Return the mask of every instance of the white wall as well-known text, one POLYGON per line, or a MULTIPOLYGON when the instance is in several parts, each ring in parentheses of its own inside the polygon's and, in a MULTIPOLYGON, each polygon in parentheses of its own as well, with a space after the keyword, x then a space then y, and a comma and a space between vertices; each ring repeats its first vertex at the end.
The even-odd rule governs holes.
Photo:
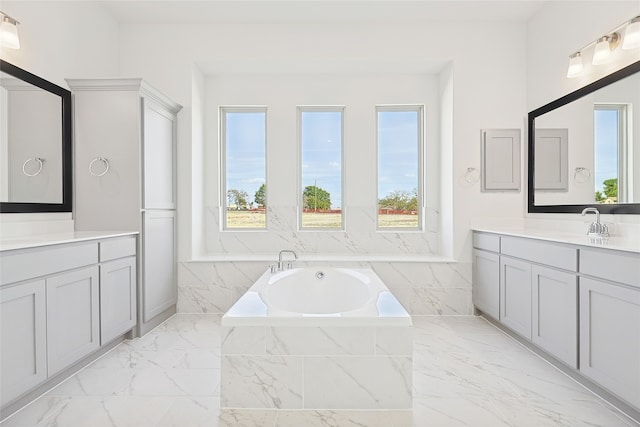
MULTIPOLYGON (((20 21, 19 32, 21 46, 19 50, 0 48, 0 58, 67 89, 65 78, 118 76, 119 46, 118 23, 98 5, 88 2, 21 1, 3 0, 1 4, 2 11, 20 21)), ((66 231, 74 229, 71 214, 0 214, 1 233, 3 237, 37 233, 66 231)))
MULTIPOLYGON (((451 165, 445 165, 444 179, 452 181, 452 202, 453 222, 448 235, 447 256, 461 260, 470 260, 470 248, 468 226, 471 216, 522 217, 522 194, 492 194, 479 192, 479 185, 468 186, 463 179, 467 167, 480 167, 480 128, 523 128, 525 113, 525 27, 523 23, 471 23, 461 26, 456 23, 429 22, 422 25, 309 24, 163 25, 121 25, 121 75, 142 75, 181 104, 189 106, 192 102, 191 77, 194 63, 207 75, 268 74, 290 73, 292 69, 299 74, 352 74, 356 72, 369 72, 426 74, 434 63, 453 62, 453 119, 451 165)), ((180 131, 179 157, 196 158, 188 133, 180 131)), ((179 206, 181 219, 180 231, 188 229, 184 221, 192 220, 194 200, 186 200, 179 206)), ((179 192, 191 192, 190 170, 180 169, 179 174, 179 192)), ((184 261, 203 254, 192 253, 192 244, 180 243, 180 258, 184 261)), ((188 106, 181 113, 179 127, 191 127, 183 120, 192 114, 188 106)), ((206 146, 216 143, 207 132, 206 146)), ((212 112, 206 111, 204 117, 211 117, 212 112)), ((181 233, 181 241, 190 238, 181 233)), ((205 169, 216 166, 207 163, 205 169)))
POLYGON ((426 74, 326 74, 322 75, 270 74, 266 75, 219 75, 210 77, 207 82, 205 165, 218 165, 218 110, 220 106, 247 105, 268 105, 266 159, 268 197, 267 230, 251 231, 221 231, 221 198, 218 167, 210 167, 205 169, 205 211, 207 254, 245 256, 259 254, 273 255, 283 248, 291 248, 302 254, 315 254, 361 256, 397 256, 438 254, 439 192, 438 184, 439 158, 439 93, 437 76, 426 74), (425 171, 429 171, 433 184, 427 184, 425 195, 427 221, 422 231, 400 232, 376 232, 377 188, 376 105, 398 105, 425 105, 425 171), (344 169, 343 173, 344 193, 341 206, 345 213, 345 231, 297 231, 297 223, 299 143, 297 139, 297 106, 332 105, 344 106, 344 169))

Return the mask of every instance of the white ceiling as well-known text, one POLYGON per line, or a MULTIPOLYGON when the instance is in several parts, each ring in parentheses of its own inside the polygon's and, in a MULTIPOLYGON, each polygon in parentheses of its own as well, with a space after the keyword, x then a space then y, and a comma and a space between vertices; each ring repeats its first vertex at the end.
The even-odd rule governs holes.
POLYGON ((525 21, 551 0, 500 0, 496 1, 474 0, 280 0, 190 0, 186 1, 168 0, 103 0, 97 2, 120 23, 166 24, 171 23, 179 24, 234 23, 321 23, 325 22, 342 23, 402 23, 457 20, 462 21, 525 21))

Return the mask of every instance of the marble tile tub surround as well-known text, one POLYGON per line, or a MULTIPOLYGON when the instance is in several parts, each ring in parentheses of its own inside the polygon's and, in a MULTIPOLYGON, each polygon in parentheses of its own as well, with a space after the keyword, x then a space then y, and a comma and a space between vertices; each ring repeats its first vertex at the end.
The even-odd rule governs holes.
POLYGON ((481 318, 469 316, 414 316, 413 353, 413 411, 289 410, 288 411, 220 409, 220 374, 221 328, 219 315, 197 314, 178 314, 142 338, 125 342, 69 379, 2 422, 0 427, 125 427, 198 427, 325 427, 329 426, 350 427, 540 427, 575 426, 604 427, 627 427, 639 425, 481 318))
MULTIPOLYGON (((472 315, 471 285, 472 267, 471 263, 426 262, 306 262, 297 261, 294 266, 320 266, 366 268, 372 268, 411 315, 472 315)), ((266 270, 272 262, 232 261, 217 261, 215 262, 180 262, 178 268, 179 295, 178 300, 178 313, 225 313, 266 270)))
POLYGON ((322 230, 324 231, 298 230, 298 215, 296 206, 268 206, 267 211, 268 230, 257 231, 221 232, 221 207, 216 206, 205 209, 207 253, 218 254, 266 254, 275 253, 284 248, 292 249, 299 253, 335 254, 344 256, 355 255, 438 255, 440 234, 438 230, 439 212, 435 209, 427 207, 425 211, 425 225, 422 231, 397 232, 387 231, 376 232, 376 207, 350 206, 345 211, 346 230, 342 231, 322 230))
POLYGON ((412 409, 412 366, 413 342, 411 326, 378 327, 372 326, 346 327, 299 327, 293 326, 273 327, 238 326, 221 328, 221 406, 226 408, 321 409, 412 409))

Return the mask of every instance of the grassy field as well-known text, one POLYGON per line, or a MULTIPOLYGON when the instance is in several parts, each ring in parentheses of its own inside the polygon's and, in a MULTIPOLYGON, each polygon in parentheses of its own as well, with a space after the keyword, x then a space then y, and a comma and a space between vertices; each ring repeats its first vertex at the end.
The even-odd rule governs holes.
MULTIPOLYGON (((227 222, 227 228, 231 229, 236 228, 264 228, 266 223, 266 217, 265 212, 255 211, 228 211, 227 222)), ((323 227, 336 228, 340 228, 341 215, 338 213, 316 213, 310 212, 302 214, 302 226, 313 228, 323 227)), ((402 227, 414 228, 418 227, 418 215, 380 215, 380 228, 404 228, 402 227)))

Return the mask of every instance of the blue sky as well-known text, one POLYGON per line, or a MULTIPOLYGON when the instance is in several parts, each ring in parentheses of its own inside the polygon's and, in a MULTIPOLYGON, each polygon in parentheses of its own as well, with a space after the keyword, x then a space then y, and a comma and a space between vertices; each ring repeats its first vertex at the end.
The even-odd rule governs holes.
POLYGON ((595 191, 603 192, 603 181, 607 179, 618 177, 618 111, 614 110, 595 110, 594 120, 595 160, 594 172, 595 182, 595 191))
POLYGON ((418 186, 419 161, 418 146, 419 113, 415 111, 378 111, 378 198, 382 198, 394 191, 411 191, 418 186))
POLYGON ((239 189, 247 192, 249 202, 253 201, 255 193, 265 181, 266 176, 265 157, 266 137, 265 132, 266 112, 226 112, 226 181, 227 189, 239 189))
MULTIPOLYGON (((303 188, 310 185, 316 185, 330 193, 333 209, 340 208, 342 204, 341 172, 342 158, 342 113, 338 111, 303 111, 301 131, 302 143, 302 180, 303 188)), ((380 199, 393 191, 411 191, 418 186, 418 133, 419 113, 415 111, 379 111, 378 116, 378 157, 378 194, 380 199)), ((226 112, 226 177, 227 189, 245 190, 249 197, 247 201, 253 201, 255 193, 265 181, 265 134, 266 112, 226 112)))
POLYGON ((302 185, 303 189, 308 186, 316 185, 330 193, 332 209, 336 209, 342 207, 342 190, 341 186, 342 166, 342 113, 338 111, 302 111, 301 116, 302 162, 302 185))

